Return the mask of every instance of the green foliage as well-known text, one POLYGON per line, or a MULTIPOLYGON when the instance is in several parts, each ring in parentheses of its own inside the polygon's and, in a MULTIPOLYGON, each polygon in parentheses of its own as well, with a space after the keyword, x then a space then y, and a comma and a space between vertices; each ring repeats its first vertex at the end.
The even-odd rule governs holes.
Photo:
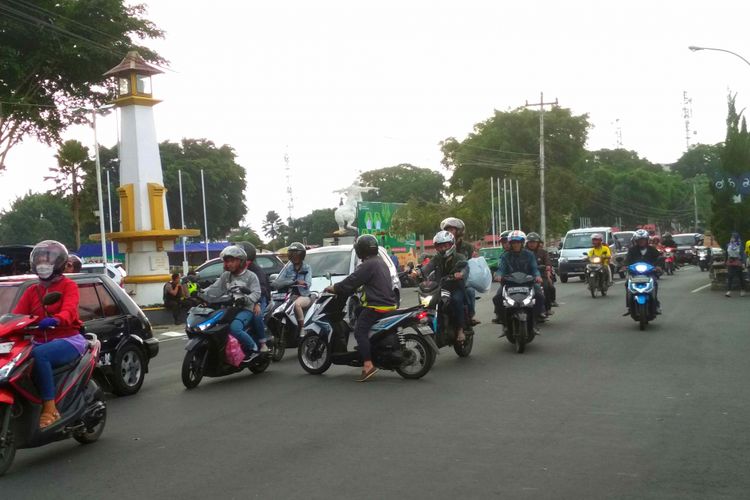
POLYGON ((305 242, 309 245, 322 245, 323 239, 330 236, 338 227, 334 215, 334 209, 321 209, 313 211, 309 214, 305 216, 291 221, 286 234, 286 238, 288 242, 296 241, 305 242))
POLYGON ((363 201, 369 201, 403 203, 413 198, 430 202, 439 202, 442 197, 443 185, 446 179, 439 172, 426 168, 422 168, 409 164, 398 164, 400 165, 365 172, 360 175, 360 181, 362 185, 376 187, 379 191, 363 193, 363 201))
POLYGON ((267 213, 262 225, 263 234, 272 240, 276 240, 282 233, 286 229, 281 218, 277 212, 272 210, 267 213))
POLYGON ((145 9, 144 5, 128 5, 122 0, 36 0, 32 1, 9 0, 0 3, 0 101, 4 102, 0 111, 0 170, 4 169, 4 161, 8 151, 26 136, 30 135, 47 144, 59 143, 61 133, 69 124, 83 122, 86 118, 76 109, 82 107, 99 107, 112 100, 114 84, 106 81, 103 73, 118 64, 129 50, 137 49, 147 61, 163 62, 162 58, 148 48, 137 45, 140 41, 162 37, 163 33, 144 17, 145 9))
POLYGON ((227 145, 217 148, 212 141, 205 139, 183 139, 179 144, 166 141, 159 145, 165 185, 168 191, 167 202, 171 227, 176 228, 181 227, 179 187, 179 176, 178 171, 182 170, 182 184, 186 227, 204 229, 201 182, 201 170, 204 171, 209 239, 224 239, 232 229, 237 227, 245 215, 246 211, 244 193, 246 188, 245 169, 234 161, 236 157, 233 149, 227 145))
POLYGON ((449 216, 451 211, 451 206, 445 203, 436 203, 412 199, 394 213, 391 222, 391 232, 395 235, 403 237, 411 233, 415 233, 418 239, 422 234, 427 239, 431 239, 435 233, 439 230, 439 224, 442 219, 449 216))
POLYGON ((255 248, 261 248, 263 245, 263 243, 257 232, 253 230, 250 226, 243 226, 231 232, 228 238, 228 241, 233 242, 246 241, 251 243, 257 247, 255 248))
POLYGON ((701 174, 714 178, 715 174, 721 170, 723 143, 713 144, 715 145, 703 144, 698 144, 692 147, 686 152, 671 166, 671 170, 686 179, 689 179, 701 174))
POLYGON ((74 226, 75 248, 79 248, 81 241, 81 220, 80 216, 81 190, 87 169, 91 170, 94 163, 89 158, 88 149, 76 140, 69 140, 61 145, 56 155, 57 166, 50 167, 51 175, 44 178, 46 180, 54 180, 56 187, 52 192, 63 196, 67 195, 70 202, 74 226))
POLYGON ((34 244, 45 239, 52 239, 62 242, 71 250, 76 250, 74 236, 73 224, 70 214, 69 202, 55 194, 45 193, 29 193, 24 196, 16 199, 11 205, 9 209, 0 213, 0 244, 34 244))

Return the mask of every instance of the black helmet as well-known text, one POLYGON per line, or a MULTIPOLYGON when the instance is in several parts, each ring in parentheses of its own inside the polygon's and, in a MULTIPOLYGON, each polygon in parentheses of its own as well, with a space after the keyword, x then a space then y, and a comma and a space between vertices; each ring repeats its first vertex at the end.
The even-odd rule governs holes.
POLYGON ((531 232, 527 234, 527 239, 526 237, 527 242, 541 242, 541 238, 539 234, 535 232, 531 232))
POLYGON ((304 260, 306 254, 306 250, 305 246, 301 243, 297 242, 293 242, 288 246, 287 251, 288 256, 291 261, 292 254, 298 254, 304 260))
POLYGON ((68 258, 68 252, 66 248, 62 243, 52 240, 46 240, 37 244, 33 249, 30 256, 31 271, 39 276, 41 280, 49 280, 57 275, 61 275, 64 271, 68 258))
POLYGON ((363 260, 368 257, 375 256, 378 254, 378 241, 376 237, 370 234, 366 234, 357 238, 357 239, 354 245, 355 252, 358 258, 363 260))
POLYGON ((238 246, 244 250, 249 261, 254 261, 256 257, 257 253, 257 249, 252 243, 245 241, 235 242, 235 245, 238 246))
POLYGON ((70 254, 68 258, 67 262, 72 268, 72 273, 77 273, 81 272, 83 262, 80 257, 75 254, 70 254))

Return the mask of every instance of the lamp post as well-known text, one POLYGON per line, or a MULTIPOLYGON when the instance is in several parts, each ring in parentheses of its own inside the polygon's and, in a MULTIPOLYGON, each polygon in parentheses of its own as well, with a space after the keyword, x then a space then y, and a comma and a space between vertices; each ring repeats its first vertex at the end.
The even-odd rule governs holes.
POLYGON ((688 46, 689 50, 695 52, 703 50, 717 51, 731 54, 737 57, 750 66, 750 62, 744 57, 732 51, 725 49, 708 47, 692 46, 688 46))

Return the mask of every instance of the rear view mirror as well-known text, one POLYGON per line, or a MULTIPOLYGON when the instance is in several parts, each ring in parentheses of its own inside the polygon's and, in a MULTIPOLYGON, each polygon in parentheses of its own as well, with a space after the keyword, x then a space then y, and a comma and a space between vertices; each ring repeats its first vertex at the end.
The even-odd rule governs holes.
POLYGON ((60 300, 62 296, 62 292, 50 292, 45 295, 42 300, 42 305, 47 306, 52 305, 60 300))
POLYGON ((563 242, 561 242, 563 241, 559 242, 557 246, 558 250, 561 250, 563 246, 563 242))

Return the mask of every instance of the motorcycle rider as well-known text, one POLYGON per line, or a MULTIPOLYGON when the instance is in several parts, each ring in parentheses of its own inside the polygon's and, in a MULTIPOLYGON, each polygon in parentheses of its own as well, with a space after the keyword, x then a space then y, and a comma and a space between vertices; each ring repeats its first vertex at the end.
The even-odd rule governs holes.
POLYGON ((310 288, 312 281, 312 272, 310 266, 304 262, 306 254, 306 248, 302 243, 296 242, 292 242, 287 249, 289 261, 280 272, 275 282, 281 282, 290 281, 300 286, 293 288, 294 292, 299 295, 295 300, 294 305, 295 313, 298 325, 298 334, 300 333, 304 322, 304 317, 305 311, 312 303, 310 296, 310 288))
POLYGON ((34 315, 42 318, 37 324, 38 329, 33 331, 34 336, 32 354, 34 360, 33 377, 39 390, 42 401, 42 410, 39 423, 40 428, 47 428, 61 418, 55 403, 56 388, 54 382, 53 369, 70 363, 83 354, 87 346, 87 341, 80 331, 82 326, 78 311, 79 301, 79 291, 76 283, 63 275, 68 259, 68 252, 64 245, 54 240, 46 240, 37 244, 32 250, 30 257, 31 271, 39 276, 39 282, 27 288, 14 309, 12 314, 34 315), (42 299, 47 293, 59 292, 63 295, 58 302, 47 306, 43 306, 42 299))
POLYGON ((71 253, 68 258, 65 266, 64 273, 77 273, 81 272, 83 262, 80 257, 75 254, 71 253))
POLYGON ((243 362, 248 362, 258 356, 256 343, 246 330, 254 323, 254 312, 261 295, 260 283, 256 275, 252 272, 246 269, 247 256, 244 250, 238 246, 232 245, 223 249, 220 255, 224 263, 224 271, 214 283, 204 290, 203 294, 207 296, 222 296, 232 287, 240 286, 249 289, 250 293, 237 300, 236 305, 242 308, 236 313, 229 326, 230 333, 240 343, 246 356, 243 362))
POLYGON ((556 292, 554 284, 552 280, 552 263, 548 252, 542 247, 541 236, 535 232, 531 232, 527 234, 526 248, 536 256, 537 266, 543 278, 543 288, 545 300, 545 308, 547 316, 553 314, 552 307, 555 301, 556 292))
MULTIPOLYGON (((463 254, 467 260, 476 257, 477 253, 472 245, 463 241, 463 237, 465 229, 465 225, 462 220, 454 217, 449 217, 440 222, 440 228, 453 234, 457 253, 463 254)), ((475 319, 476 293, 476 289, 470 287, 466 287, 466 297, 469 315, 469 319, 472 326, 482 323, 475 319)))
POLYGON ((378 370, 372 362, 369 334, 371 327, 389 312, 395 310, 397 302, 392 283, 390 272, 387 265, 378 255, 378 242, 376 236, 366 234, 357 238, 354 247, 357 257, 363 261, 352 273, 339 283, 327 287, 324 291, 329 293, 348 296, 359 288, 363 288, 361 299, 362 310, 357 318, 354 330, 354 334, 358 348, 363 360, 363 369, 358 382, 364 382, 371 378, 378 370))
MULTIPOLYGON (((649 245, 649 235, 647 231, 643 229, 637 229, 633 237, 636 242, 629 250, 626 259, 626 266, 639 262, 645 262, 654 266, 656 275, 654 280, 654 299, 656 307, 656 314, 661 314, 660 303, 658 297, 658 274, 662 273, 659 266, 660 254, 657 249, 649 245)), ((626 292, 626 307, 631 306, 627 302, 629 299, 626 292)), ((627 291, 627 281, 625 285, 627 291)), ((670 234, 666 233, 665 237, 670 234)))
POLYGON ((266 352, 269 350, 267 346, 267 339, 265 334, 264 313, 270 301, 270 287, 267 275, 256 262, 257 250, 253 244, 247 241, 240 241, 235 244, 240 247, 245 251, 247 258, 246 268, 255 274, 259 281, 261 291, 261 295, 253 310, 253 332, 260 346, 260 352, 266 352))
MULTIPOLYGON (((541 285, 543 281, 537 265, 535 254, 523 248, 526 237, 525 232, 518 230, 512 230, 508 236, 510 251, 506 252, 501 256, 498 269, 493 280, 502 283, 505 277, 516 272, 523 273, 534 277, 536 282, 534 311, 536 318, 541 317, 544 311, 544 298, 541 285)), ((496 316, 492 323, 504 323, 505 310, 503 303, 503 286, 501 286, 493 298, 496 316)))
POLYGON ((606 273, 608 287, 612 285, 612 275, 610 265, 612 254, 610 249, 607 245, 603 245, 603 235, 599 233, 594 233, 591 237, 593 247, 588 252, 588 257, 590 261, 593 257, 600 257, 606 273))
POLYGON ((437 253, 426 266, 414 273, 415 277, 418 273, 427 278, 434 270, 434 281, 440 281, 444 276, 453 278, 442 285, 451 295, 451 321, 456 331, 456 343, 463 343, 465 339, 465 313, 464 309, 465 303, 465 282, 469 271, 465 255, 457 252, 454 235, 447 231, 440 231, 433 237, 433 245, 437 253))
POLYGON ((505 230, 507 231, 503 231, 500 235, 500 242, 503 249, 503 252, 507 252, 510 251, 510 244, 508 238, 511 232, 511 230, 505 230))

